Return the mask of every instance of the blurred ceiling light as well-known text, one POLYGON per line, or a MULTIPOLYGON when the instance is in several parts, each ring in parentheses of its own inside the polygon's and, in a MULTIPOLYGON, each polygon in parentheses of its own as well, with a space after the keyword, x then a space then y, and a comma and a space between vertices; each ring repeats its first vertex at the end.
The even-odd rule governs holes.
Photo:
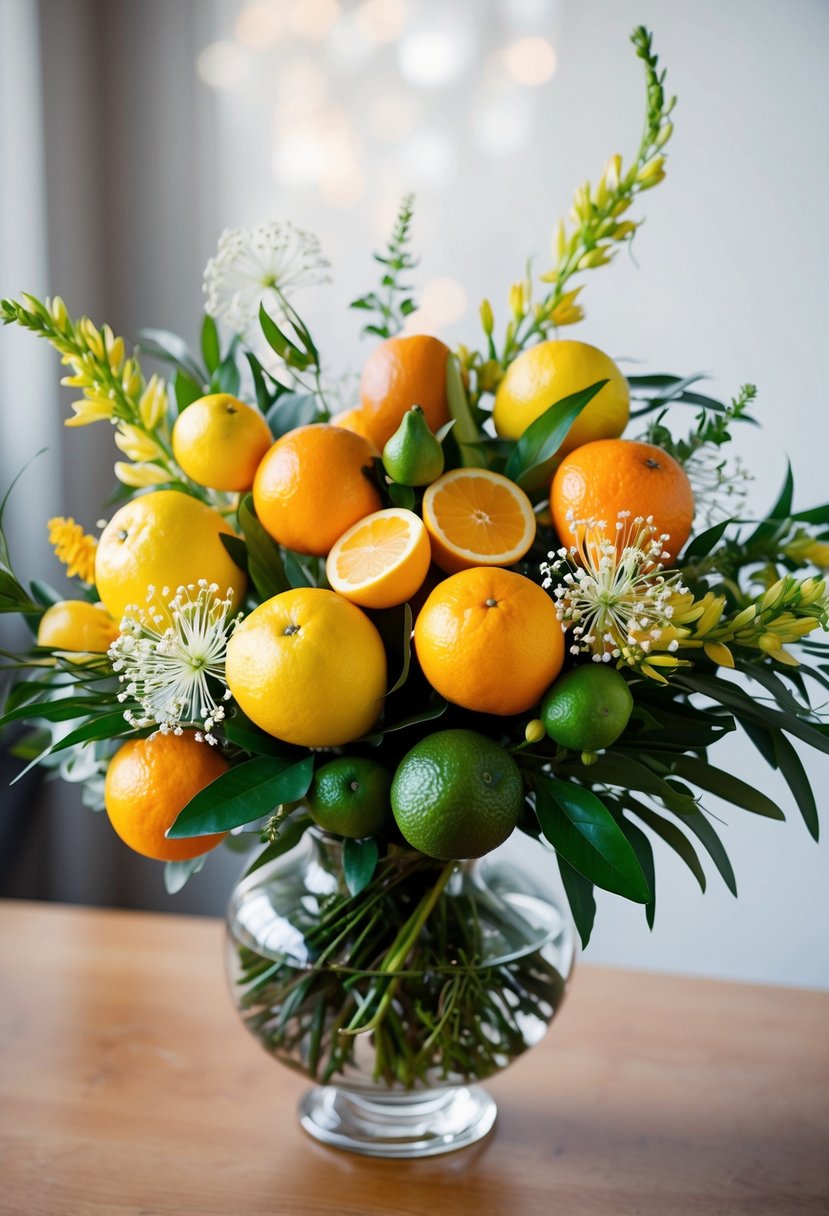
POLYGON ((408 137, 417 127, 420 107, 412 94, 396 93, 378 96, 374 99, 370 112, 367 116, 367 125, 370 132, 376 139, 390 142, 408 137))
POLYGON ((468 299, 466 291, 460 283, 452 278, 444 277, 434 279, 427 283, 420 293, 420 310, 432 324, 441 326, 451 324, 461 319, 466 313, 468 306, 468 299))
POLYGON ((341 15, 341 8, 339 0, 292 0, 291 9, 291 24, 294 31, 302 37, 318 41, 324 39, 341 15))
POLYGON ((516 40, 505 52, 505 60, 508 71, 517 82, 523 85, 534 86, 541 85, 551 78, 556 69, 557 63, 554 47, 547 39, 537 36, 530 36, 516 40))
POLYGON ((328 78, 322 68, 310 58, 299 58, 288 62, 278 75, 279 119, 288 119, 318 111, 326 100, 328 88, 328 78))
MULTIPOLYGON (((315 114, 291 123, 278 130, 273 156, 273 171, 277 179, 286 186, 300 187, 325 183, 329 197, 356 198, 362 194, 361 145, 349 122, 347 114, 341 107, 330 106, 315 114), (339 191, 336 184, 338 178, 342 178, 343 186, 339 191), (359 195, 357 191, 358 173, 360 182, 359 195)), ((337 205, 352 205, 341 201, 337 205)))
POLYGON ((469 45, 461 30, 451 28, 418 30, 404 36, 398 44, 398 61, 401 72, 406 79, 414 85, 427 88, 445 86, 462 75, 469 57, 469 45))
POLYGON ((472 112, 471 122, 473 133, 477 143, 487 153, 495 156, 506 155, 526 145, 532 135, 533 115, 533 106, 526 94, 513 89, 510 93, 502 95, 476 105, 472 112))
POLYGON ((325 48, 327 57, 334 67, 347 72, 354 72, 360 69, 373 52, 376 44, 358 24, 353 14, 336 22, 330 31, 325 48))
POLYGON ((407 16, 405 0, 366 0, 358 6, 354 15, 355 22, 373 42, 382 43, 393 41, 401 34, 405 25, 407 16))
POLYGON ((204 48, 198 56, 196 66, 199 77, 207 85, 218 90, 230 91, 239 87, 245 77, 247 68, 247 55, 236 43, 225 41, 217 41, 204 48))
POLYGON ((348 208, 357 204, 365 193, 366 186, 364 173, 359 164, 355 162, 348 165, 328 164, 321 175, 319 183, 322 195, 328 203, 339 208, 348 208))
POLYGON ((278 9, 274 3, 251 3, 241 9, 234 25, 234 32, 238 41, 256 51, 265 51, 276 43, 286 24, 284 10, 278 9))
POLYGON ((455 149, 451 138, 443 132, 435 130, 420 130, 402 145, 400 161, 408 181, 414 184, 441 184, 449 178, 455 161, 455 149))
POLYGON ((502 0, 502 7, 506 18, 514 28, 525 29, 537 29, 553 20, 558 16, 560 7, 560 0, 502 0))

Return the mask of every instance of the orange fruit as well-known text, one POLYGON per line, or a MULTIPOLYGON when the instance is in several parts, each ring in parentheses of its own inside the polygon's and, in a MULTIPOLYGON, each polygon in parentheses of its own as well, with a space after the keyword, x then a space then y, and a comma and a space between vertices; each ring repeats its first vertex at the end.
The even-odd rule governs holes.
POLYGON ((530 499, 515 483, 500 474, 482 468, 459 468, 445 473, 426 489, 422 503, 423 518, 431 540, 433 559, 443 569, 450 573, 476 566, 508 566, 519 560, 531 546, 536 532, 536 520, 530 499))
POLYGON ((356 522, 382 506, 380 495, 368 476, 373 454, 369 442, 353 432, 323 423, 316 423, 297 428, 282 436, 270 449, 260 464, 254 481, 253 498, 259 520, 272 538, 287 548, 301 553, 325 556, 340 536, 356 522))
POLYGON ((613 361, 595 346, 572 340, 549 340, 527 349, 511 363, 497 391, 493 411, 493 419, 498 435, 516 441, 530 425, 553 404, 601 380, 609 381, 583 410, 572 425, 559 451, 561 456, 588 442, 621 435, 628 421, 630 400, 627 380, 613 361))
POLYGON ((614 528, 620 513, 625 512, 632 518, 651 517, 658 533, 667 534, 666 553, 675 559, 690 535, 694 513, 693 493, 686 472, 673 457, 655 445, 632 440, 606 439, 584 445, 566 457, 557 470, 551 486, 550 503, 554 526, 563 544, 569 544, 572 538, 571 521, 603 521, 610 529, 614 528))
POLYGON ((372 727, 382 708, 386 685, 386 657, 379 631, 359 608, 334 592, 316 587, 285 591, 262 604, 241 622, 229 640, 226 658, 226 676, 229 689, 244 713, 264 731, 289 743, 305 747, 336 747, 358 738, 372 727))
POLYGON ((424 581, 431 561, 429 537, 422 520, 412 511, 401 508, 389 508, 367 516, 352 527, 335 543, 327 558, 326 575, 333 590, 351 601, 364 607, 379 609, 401 604, 411 599, 424 581))
POLYGON ((173 451, 176 461, 187 476, 200 485, 223 491, 244 491, 250 489, 259 463, 273 443, 273 437, 263 416, 259 411, 228 394, 212 394, 194 401, 179 414, 172 431, 173 451))
POLYGON ((421 407, 430 430, 434 433, 450 419, 446 386, 446 364, 451 351, 441 340, 428 335, 387 338, 374 350, 363 367, 360 384, 360 404, 361 425, 380 451, 399 427, 405 413, 415 404, 421 407))
POLYGON ((115 620, 119 623, 129 605, 145 606, 149 586, 154 586, 159 596, 165 587, 173 594, 178 586, 197 582, 201 579, 217 584, 222 596, 228 588, 233 592, 234 604, 241 605, 246 585, 246 575, 231 559, 220 538, 222 534, 234 535, 233 530, 215 510, 193 497, 178 491, 162 490, 140 496, 119 509, 104 529, 97 548, 95 563, 95 583, 102 602, 115 620))
POLYGON ((564 640, 554 603, 540 586, 522 575, 501 569, 480 567, 457 573, 436 586, 418 615, 414 631, 415 649, 427 681, 447 700, 473 711, 502 715, 520 714, 535 705, 560 671, 564 657, 564 640))
POLYGON ((342 411, 330 418, 330 425, 351 431, 368 440, 372 448, 372 454, 379 456, 380 452, 374 443, 365 422, 362 411, 358 406, 351 409, 342 411))
POLYGON ((77 601, 69 600, 53 604, 43 613, 38 626, 37 645, 55 650, 90 653, 105 653, 119 635, 119 626, 103 605, 81 600, 77 601))
POLYGON ((167 839, 165 834, 185 806, 200 790, 227 771, 229 765, 220 754, 206 743, 197 742, 193 731, 186 731, 180 735, 158 733, 148 738, 126 742, 113 757, 107 769, 105 784, 105 807, 113 828, 124 843, 143 856, 162 861, 187 860, 207 852, 220 843, 225 834, 214 834, 178 840, 167 839))

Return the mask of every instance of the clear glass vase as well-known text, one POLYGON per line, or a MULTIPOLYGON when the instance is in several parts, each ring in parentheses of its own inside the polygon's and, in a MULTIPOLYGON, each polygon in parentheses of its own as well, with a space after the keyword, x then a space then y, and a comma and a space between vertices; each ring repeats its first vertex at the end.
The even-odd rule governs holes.
POLYGON ((541 854, 547 873, 552 859, 544 846, 518 832, 501 848, 477 861, 444 866, 408 849, 391 847, 379 862, 371 882, 356 896, 349 895, 343 875, 343 842, 311 828, 294 849, 243 878, 232 893, 228 913, 228 968, 233 998, 244 1024, 270 1056, 317 1082, 300 1103, 301 1126, 320 1141, 358 1153, 389 1157, 417 1157, 450 1151, 478 1141, 495 1123, 495 1103, 478 1082, 500 1071, 541 1039, 563 1000, 574 959, 575 939, 566 903, 535 876, 540 869, 532 854, 541 854))

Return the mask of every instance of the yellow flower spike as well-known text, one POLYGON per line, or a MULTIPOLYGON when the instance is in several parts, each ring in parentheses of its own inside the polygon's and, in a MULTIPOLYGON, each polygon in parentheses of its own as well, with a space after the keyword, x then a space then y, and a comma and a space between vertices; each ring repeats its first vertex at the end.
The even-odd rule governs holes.
POLYGON ((660 180, 664 177, 664 167, 665 161, 663 156, 657 156, 643 166, 637 173, 636 180, 640 183, 645 183, 656 177, 660 180))
POLYGON ((63 377, 60 381, 60 385, 68 387, 87 387, 91 385, 92 381, 88 374, 84 372, 76 375, 63 377))
POLYGON ((704 643, 703 649, 705 653, 710 660, 718 665, 733 669, 735 665, 733 657, 728 647, 722 643, 718 642, 709 641, 704 643))
POLYGON ((767 612, 779 606, 782 602, 786 594, 788 581, 785 577, 779 579, 768 588, 760 601, 759 607, 761 612, 767 612))
POLYGON ((626 239, 635 233, 639 226, 637 222, 626 220, 616 225, 612 234, 614 240, 621 241, 626 239))
POLYGON ((757 610, 757 605, 752 603, 738 613, 730 623, 732 631, 736 633, 738 630, 742 629, 756 618, 757 610))
POLYGON ((494 328, 494 316, 491 304, 488 299, 483 299, 479 307, 479 314, 483 330, 487 337, 492 335, 494 328))
POLYGON ((673 124, 669 122, 664 125, 658 135, 655 142, 655 147, 660 148, 665 146, 665 145, 670 139, 673 133, 673 124))
POLYGON ((152 438, 136 427, 121 421, 114 439, 117 447, 128 456, 130 460, 137 462, 154 461, 163 453, 159 446, 152 438))
POLYGON ((170 478, 169 472, 161 466, 153 463, 143 464, 131 464, 123 462, 116 462, 114 467, 116 476, 123 484, 136 488, 147 488, 167 482, 170 478))
POLYGON ((67 321, 67 311, 63 300, 59 295, 51 299, 47 299, 46 304, 48 310, 55 324, 61 329, 65 328, 67 321))
POLYGON ((720 622, 725 604, 725 596, 713 596, 710 592, 704 598, 705 607, 702 614, 697 621, 695 633, 699 636, 703 636, 715 628, 720 622), (709 594, 712 598, 706 603, 709 594))
POLYGON ((125 351, 124 341, 120 336, 113 340, 112 344, 107 346, 108 359, 109 365, 113 373, 118 374, 124 361, 125 351))
POLYGON ((518 321, 525 315, 527 307, 527 297, 526 284, 522 281, 512 283, 509 293, 509 308, 515 320, 518 321))
POLYGON ((608 264, 612 257, 612 253, 608 251, 605 247, 598 247, 589 251, 582 256, 578 262, 577 269, 582 270, 596 268, 608 264))
POLYGON ((622 156, 617 153, 610 157, 605 166, 603 177, 608 189, 611 191, 617 190, 621 179, 622 167, 622 156))
POLYGON ((567 250, 567 241, 566 226, 561 218, 556 225, 553 244, 553 256, 559 261, 563 258, 567 250))
POLYGON ((74 417, 64 420, 64 425, 68 427, 75 427, 88 425, 95 422, 111 418, 113 413, 114 404, 111 400, 103 398, 84 398, 71 403, 71 407, 74 412, 74 417))
POLYGON ((154 430, 159 424, 167 412, 167 391, 165 382, 160 376, 153 375, 139 401, 139 412, 143 423, 148 430, 154 430))
POLYGON ((829 542, 821 541, 805 535, 796 538, 784 548, 783 552, 794 560, 799 562, 811 564, 824 569, 829 569, 829 542))
POLYGON ((617 218, 626 212, 630 207, 632 203, 632 199, 620 199, 613 208, 611 213, 613 217, 617 218))
POLYGON ((99 360, 103 358, 103 342, 100 334, 88 317, 82 317, 78 324, 78 328, 83 339, 89 351, 99 360))
POLYGON ((90 585, 94 583, 95 556, 98 542, 94 536, 84 533, 82 526, 70 517, 53 517, 48 521, 49 543, 54 547, 57 558, 67 567, 67 577, 78 577, 84 582, 90 585))

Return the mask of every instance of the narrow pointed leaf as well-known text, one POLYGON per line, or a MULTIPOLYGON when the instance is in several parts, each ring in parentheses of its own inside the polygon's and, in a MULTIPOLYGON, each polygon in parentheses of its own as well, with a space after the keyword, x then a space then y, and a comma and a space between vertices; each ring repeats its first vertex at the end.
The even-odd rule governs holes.
POLYGON ((358 895, 370 882, 375 870, 379 854, 377 843, 373 837, 359 840, 346 839, 343 848, 343 873, 348 890, 352 896, 358 895))
POLYGON ((653 929, 655 917, 655 868, 652 845, 645 833, 632 821, 623 817, 620 821, 620 826, 633 848, 652 894, 651 898, 645 906, 646 920, 649 928, 653 929))
POLYGON ((594 894, 594 885, 559 854, 556 853, 557 861, 565 892, 583 949, 587 947, 591 936, 596 914, 596 906, 594 894))
POLYGON ((808 831, 816 842, 819 838, 819 824, 818 811, 814 794, 804 767, 794 747, 784 735, 778 733, 773 736, 774 757, 796 801, 808 831))
POLYGON ((706 876, 694 847, 678 826, 655 811, 634 799, 628 797, 624 804, 657 835, 674 850, 688 867, 698 882, 702 891, 706 890, 706 876))
POLYGON ((608 380, 602 380, 551 405, 525 431, 516 445, 507 463, 506 476, 517 483, 526 491, 537 490, 549 480, 556 454, 575 420, 589 403, 603 388, 608 380))
POLYGON ((690 755, 677 757, 674 765, 676 774, 695 785, 712 793, 739 807, 765 817, 778 820, 785 820, 784 813, 773 800, 755 788, 731 774, 709 764, 705 761, 690 755))
POLYGON ((233 767, 199 792, 183 809, 167 833, 168 838, 179 839, 226 831, 252 822, 270 813, 281 803, 298 801, 308 791, 313 773, 313 757, 308 756, 293 763, 267 757, 258 757, 233 767))

